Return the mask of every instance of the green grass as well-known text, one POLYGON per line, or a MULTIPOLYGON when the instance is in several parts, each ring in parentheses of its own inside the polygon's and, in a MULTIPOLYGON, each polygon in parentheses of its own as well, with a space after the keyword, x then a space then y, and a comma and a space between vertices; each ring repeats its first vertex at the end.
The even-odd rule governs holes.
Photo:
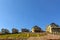
POLYGON ((0 35, 0 38, 24 38, 35 37, 40 37, 46 35, 46 33, 42 34, 44 33, 39 34, 41 33, 20 33, 18 34, 10 34, 0 35))

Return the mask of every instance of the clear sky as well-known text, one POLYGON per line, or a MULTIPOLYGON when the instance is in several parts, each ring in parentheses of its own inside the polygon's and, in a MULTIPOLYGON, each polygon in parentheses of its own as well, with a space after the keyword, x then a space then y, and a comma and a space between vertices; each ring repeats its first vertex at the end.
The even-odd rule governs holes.
POLYGON ((46 26, 47 25, 53 22, 54 22, 60 25, 60 0, 0 0, 0 29, 5 28, 9 29, 11 31, 12 28, 16 28, 20 30, 22 29, 20 28, 26 28, 31 30, 31 28, 35 25, 39 25, 37 26, 41 27, 44 31, 46 26))

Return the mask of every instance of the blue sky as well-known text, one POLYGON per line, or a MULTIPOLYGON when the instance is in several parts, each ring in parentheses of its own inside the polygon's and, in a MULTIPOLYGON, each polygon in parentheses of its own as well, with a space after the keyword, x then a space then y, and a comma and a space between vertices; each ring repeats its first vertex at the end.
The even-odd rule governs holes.
POLYGON ((60 25, 60 0, 0 0, 0 29, 5 28, 9 29, 11 31, 12 28, 16 28, 20 30, 22 29, 20 28, 26 28, 31 30, 31 29, 34 25, 38 25, 40 27, 44 30, 45 30, 46 26, 47 25, 53 22, 54 22, 59 25, 60 25))

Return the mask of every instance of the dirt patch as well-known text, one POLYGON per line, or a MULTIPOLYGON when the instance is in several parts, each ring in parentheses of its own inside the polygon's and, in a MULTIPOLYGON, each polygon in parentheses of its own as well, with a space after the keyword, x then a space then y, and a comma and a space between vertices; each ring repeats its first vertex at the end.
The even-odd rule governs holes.
POLYGON ((40 37, 31 37, 27 39, 29 40, 60 40, 60 35, 48 34, 48 35, 40 37))
POLYGON ((46 39, 49 40, 60 40, 60 39, 46 39))

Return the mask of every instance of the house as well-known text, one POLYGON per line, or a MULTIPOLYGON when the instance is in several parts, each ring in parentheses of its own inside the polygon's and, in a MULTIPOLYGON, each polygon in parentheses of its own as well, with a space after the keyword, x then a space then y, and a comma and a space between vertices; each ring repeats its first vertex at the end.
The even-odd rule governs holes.
POLYGON ((30 32, 29 29, 23 28, 25 29, 21 29, 21 32, 30 32))
POLYGON ((60 29, 59 25, 55 24, 56 23, 52 23, 46 27, 46 32, 53 33, 60 33, 60 29))
POLYGON ((42 29, 40 27, 36 26, 35 25, 32 29, 32 32, 37 32, 35 33, 39 32, 42 32, 42 29))

